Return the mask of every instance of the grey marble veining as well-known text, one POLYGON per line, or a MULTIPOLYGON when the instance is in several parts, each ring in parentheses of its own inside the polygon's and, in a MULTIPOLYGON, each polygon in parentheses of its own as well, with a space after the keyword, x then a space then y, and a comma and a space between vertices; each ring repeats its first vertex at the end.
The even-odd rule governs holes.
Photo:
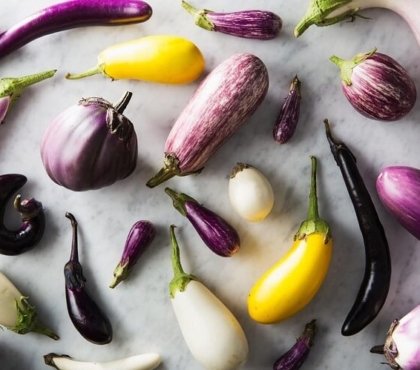
MULTIPOLYGON (((270 369, 274 360, 293 343, 307 320, 318 318, 319 330, 313 350, 303 369, 373 370, 386 368, 382 358, 369 354, 369 348, 381 342, 392 319, 403 315, 420 302, 419 281, 420 243, 397 224, 379 203, 373 185, 382 165, 403 164, 419 167, 420 104, 407 117, 397 123, 380 123, 361 117, 341 94, 337 68, 327 60, 333 54, 346 58, 375 47, 397 59, 407 70, 420 88, 420 49, 406 24, 396 15, 379 9, 365 12, 371 19, 324 28, 311 28, 297 41, 292 35, 294 26, 305 11, 307 1, 244 0, 237 4, 221 0, 195 1, 195 5, 218 10, 231 10, 256 8, 273 10, 283 18, 284 25, 281 35, 273 41, 246 40, 209 32, 196 27, 177 1, 150 0, 155 13, 147 23, 127 27, 75 29, 39 39, 0 61, 0 76, 27 74, 54 68, 59 69, 56 77, 26 91, 0 130, 0 173, 24 173, 30 180, 23 190, 23 196, 33 196, 42 201, 46 209, 48 224, 44 239, 36 249, 17 257, 0 256, 0 270, 5 272, 39 309, 39 316, 61 334, 58 342, 33 334, 22 336, 6 331, 0 332, 0 370, 35 370, 46 369, 41 356, 49 352, 65 353, 79 359, 106 360, 157 350, 163 357, 162 370, 200 370, 183 341, 170 304, 167 285, 171 278, 167 225, 178 224, 185 268, 200 277, 240 319, 250 342, 250 356, 244 370, 270 369), (232 258, 224 259, 212 254, 203 244, 191 226, 172 207, 162 188, 146 189, 145 182, 162 164, 164 143, 171 126, 199 83, 183 86, 169 86, 133 81, 111 81, 98 76, 78 81, 65 81, 64 73, 81 71, 95 65, 97 53, 106 46, 145 35, 170 33, 186 36, 195 42, 205 55, 207 72, 235 52, 253 52, 265 62, 269 71, 270 85, 268 96, 249 122, 217 152, 200 175, 170 180, 170 186, 188 193, 225 217, 238 229, 242 240, 242 250, 232 258), (41 138, 48 124, 57 114, 83 97, 99 96, 115 102, 128 89, 135 95, 125 113, 133 120, 139 139, 139 160, 137 170, 128 178, 102 190, 75 193, 54 184, 44 172, 39 152, 41 138), (276 325, 262 326, 250 321, 246 308, 247 293, 256 278, 289 248, 294 233, 306 214, 310 154, 320 158, 319 197, 321 214, 330 223, 335 243, 333 261, 325 283, 313 302, 295 317, 276 325), (361 333, 349 338, 340 336, 341 325, 354 300, 363 274, 364 260, 363 244, 351 203, 324 136, 322 120, 327 117, 332 121, 335 136, 346 141, 356 154, 361 172, 372 195, 387 233, 391 250, 393 267, 392 285, 387 302, 377 319, 361 333), (80 224, 80 251, 89 289, 110 317, 114 328, 114 340, 107 346, 96 346, 85 341, 75 330, 68 317, 65 304, 63 267, 70 254, 71 228, 64 211, 73 212, 80 224), (276 204, 270 217, 261 224, 249 224, 239 218, 229 206, 226 175, 237 161, 247 162, 261 169, 271 181, 276 193, 276 204), (110 291, 108 286, 129 229, 138 219, 150 219, 159 229, 156 240, 140 261, 129 281, 110 291), (297 73, 303 83, 303 98, 301 119, 295 137, 285 146, 276 145, 271 136, 272 125, 292 78, 297 73)), ((0 3, 1 29, 5 28, 38 9, 51 4, 53 0, 22 1, 11 0, 0 3)))

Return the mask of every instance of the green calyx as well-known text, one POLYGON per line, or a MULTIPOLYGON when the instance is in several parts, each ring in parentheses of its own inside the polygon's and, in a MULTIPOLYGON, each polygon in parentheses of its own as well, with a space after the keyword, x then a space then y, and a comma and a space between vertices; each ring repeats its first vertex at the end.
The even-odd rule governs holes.
POLYGON ((146 184, 150 189, 157 186, 173 177, 181 174, 179 166, 179 160, 175 156, 170 154, 165 154, 164 165, 155 176, 153 176, 146 184))
POLYGON ((299 37, 304 31, 312 25, 322 26, 326 26, 334 24, 346 19, 352 19, 360 9, 356 8, 345 10, 340 14, 333 16, 329 16, 333 11, 337 10, 341 7, 352 2, 352 0, 311 0, 309 7, 305 15, 295 28, 294 33, 295 37, 299 37))
POLYGON ((343 82, 348 86, 352 85, 352 81, 351 79, 354 68, 377 52, 376 48, 369 52, 357 54, 355 57, 350 60, 345 60, 338 57, 334 55, 334 56, 330 57, 330 61, 337 65, 340 69, 340 76, 343 82))
POLYGON ((202 28, 210 31, 214 31, 215 27, 214 23, 210 21, 208 17, 206 15, 211 12, 210 10, 202 9, 198 9, 194 7, 190 4, 183 0, 182 3, 182 7, 189 13, 194 16, 194 18, 195 24, 202 28))
POLYGON ((172 199, 174 208, 178 210, 183 216, 186 216, 186 212, 185 203, 188 201, 196 202, 197 201, 193 198, 183 193, 180 193, 176 192, 168 187, 164 189, 166 190, 165 191, 171 198, 172 199))
POLYGON ((181 264, 180 257, 180 252, 178 243, 174 232, 175 226, 171 224, 170 229, 170 237, 172 246, 171 253, 171 259, 173 271, 174 275, 169 285, 170 298, 174 298, 177 292, 183 292, 186 288, 190 281, 197 280, 193 275, 185 273, 181 264))
POLYGON ((327 222, 319 217, 318 207, 317 190, 316 180, 317 164, 317 160, 315 156, 311 156, 311 180, 309 198, 309 203, 307 219, 302 222, 298 231, 295 235, 295 240, 299 240, 304 239, 310 235, 316 233, 325 234, 325 242, 326 244, 331 236, 329 226, 327 222))
POLYGON ((115 288, 118 284, 124 280, 126 280, 129 274, 129 269, 127 268, 128 264, 128 260, 125 264, 118 264, 113 273, 113 278, 109 286, 111 289, 115 288))

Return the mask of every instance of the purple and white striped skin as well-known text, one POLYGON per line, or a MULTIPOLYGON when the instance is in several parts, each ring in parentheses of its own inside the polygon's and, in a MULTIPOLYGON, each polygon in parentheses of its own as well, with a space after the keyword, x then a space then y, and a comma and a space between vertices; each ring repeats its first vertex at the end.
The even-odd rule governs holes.
POLYGON ((114 271, 114 277, 110 285, 110 288, 115 288, 121 281, 126 280, 133 267, 143 253, 155 238, 156 232, 155 228, 151 222, 143 220, 136 222, 132 227, 128 235, 120 261, 114 271))
POLYGON ((357 55, 351 60, 347 61, 334 56, 329 59, 341 69, 342 89, 346 97, 355 109, 368 118, 385 121, 393 121, 398 120, 410 112, 416 101, 417 94, 415 84, 406 71, 400 64, 390 57, 384 54, 378 53, 376 49, 371 52, 357 55))
POLYGON ((272 12, 259 10, 249 10, 233 12, 215 12, 205 9, 198 9, 183 0, 182 5, 188 12, 194 16, 196 24, 202 28, 210 31, 214 31, 245 38, 265 40, 276 38, 282 27, 282 22, 281 18, 272 12))
POLYGON ((383 169, 379 175, 376 182, 376 187, 380 200, 389 211, 394 215, 401 225, 409 231, 413 235, 420 240, 420 169, 404 166, 391 166, 383 169))
POLYGON ((223 143, 238 130, 255 111, 263 100, 268 90, 269 81, 267 69, 262 61, 257 57, 251 54, 235 54, 226 60, 213 70, 201 84, 171 129, 165 144, 165 152, 164 167, 153 178, 148 181, 147 186, 154 187, 176 175, 187 175, 202 170, 205 164, 223 143))
POLYGON ((293 136, 297 126, 299 120, 301 97, 300 86, 301 88, 301 83, 297 76, 295 76, 291 84, 290 88, 289 93, 284 102, 277 118, 276 123, 273 130, 273 137, 275 141, 281 144, 285 143, 293 136))
POLYGON ((173 199, 173 206, 184 216, 190 221, 206 245, 216 254, 223 257, 229 257, 236 253, 240 247, 240 239, 237 232, 228 222, 218 215, 200 204, 193 198, 183 193, 178 193, 167 187, 164 191, 173 199))
POLYGON ((113 26, 143 22, 149 19, 152 14, 152 8, 146 3, 140 0, 69 0, 43 9, 21 21, 6 31, 0 34, 0 58, 5 56, 36 39, 49 34, 77 27, 105 25, 103 26, 113 26))
POLYGON ((10 105, 12 100, 10 96, 6 96, 4 97, 0 97, 0 124, 2 124, 3 123, 8 111, 10 105))
POLYGON ((281 356, 273 365, 273 370, 299 370, 309 355, 310 349, 312 347, 314 338, 316 331, 316 320, 313 320, 306 325, 303 333, 297 340, 293 347, 281 356))
POLYGON ((102 98, 91 98, 83 99, 76 105, 70 107, 57 116, 49 126, 44 134, 41 145, 41 156, 45 169, 52 180, 58 184, 72 190, 77 191, 96 189, 110 185, 117 181, 128 177, 135 169, 138 155, 137 138, 133 124, 122 114, 128 103, 132 94, 128 92, 123 98, 120 103, 114 106, 102 98))

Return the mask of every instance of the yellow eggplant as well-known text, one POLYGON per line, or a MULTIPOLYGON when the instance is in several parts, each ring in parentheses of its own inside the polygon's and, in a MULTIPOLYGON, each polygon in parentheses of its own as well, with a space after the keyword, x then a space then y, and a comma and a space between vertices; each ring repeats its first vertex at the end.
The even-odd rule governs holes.
POLYGON ((106 48, 99 54, 97 66, 79 74, 67 74, 66 79, 78 79, 98 74, 102 74, 112 79, 131 79, 162 83, 175 84, 182 84, 191 82, 199 78, 204 70, 205 64, 204 58, 201 52, 196 45, 187 39, 178 36, 168 35, 155 35, 129 41, 106 48))
POLYGON ((301 225, 294 238, 294 242, 291 248, 280 260, 264 273, 251 289, 248 298, 248 311, 251 318, 259 323, 268 324, 276 323, 294 315, 305 307, 313 298, 321 286, 328 271, 332 255, 333 244, 328 223, 319 217, 316 184, 316 169, 317 163, 315 157, 311 157, 312 168, 309 201, 308 217, 301 225))

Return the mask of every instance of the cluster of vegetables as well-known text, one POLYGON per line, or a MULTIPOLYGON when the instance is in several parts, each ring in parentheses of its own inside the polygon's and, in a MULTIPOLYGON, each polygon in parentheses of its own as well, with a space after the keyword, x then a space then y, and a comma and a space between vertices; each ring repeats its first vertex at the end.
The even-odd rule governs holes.
MULTIPOLYGON (((174 176, 184 176, 200 172, 217 149, 245 123, 263 101, 268 89, 268 72, 262 60, 251 54, 235 54, 223 62, 206 77, 174 124, 166 140, 163 166, 146 184, 150 187, 156 187, 174 176)), ((137 164, 137 137, 133 124, 123 113, 133 95, 128 91, 115 106, 101 97, 85 98, 58 115, 43 134, 41 156, 46 172, 55 183, 75 191, 99 189, 131 175, 137 164)), ((316 181, 317 159, 311 156, 311 178, 308 213, 294 237, 293 245, 287 253, 256 281, 248 295, 248 313, 258 323, 273 324, 293 316, 311 302, 325 279, 331 260, 333 241, 328 223, 319 216, 316 181)), ((207 370, 234 370, 245 362, 248 354, 248 343, 241 325, 230 311, 196 276, 186 273, 182 267, 175 226, 170 225, 173 277, 169 285, 171 302, 184 338, 192 354, 207 370)), ((365 244, 366 260, 364 277, 354 304, 343 324, 342 335, 352 335, 361 331, 375 319, 386 300, 391 280, 391 263, 386 236, 368 191, 358 170, 355 157, 347 146, 333 137, 329 123, 325 120, 326 136, 353 203, 365 244)), ((66 75, 67 79, 78 79, 100 73, 111 79, 134 79, 163 83, 189 83, 199 78, 204 70, 205 60, 198 47, 186 38, 159 35, 145 37, 109 47, 99 54, 97 66, 82 73, 66 75)), ((333 55, 330 60, 340 68, 343 92, 355 109, 369 118, 386 121, 399 120, 412 110, 416 99, 416 87, 407 72, 396 60, 374 50, 347 61, 333 55)), ((152 7, 140 0, 72 0, 49 7, 26 19, 0 35, 0 59, 38 37, 73 27, 92 25, 117 25, 144 22, 152 15, 152 7)), ((77 221, 71 213, 66 213, 74 231, 70 258, 64 268, 67 308, 71 321, 83 337, 96 344, 110 343, 113 334, 111 321, 89 295, 78 254, 77 221)), ((42 238, 46 226, 42 204, 34 199, 23 200, 17 195, 14 204, 23 221, 17 230, 9 230, 4 224, 5 207, 11 198, 26 182, 26 177, 18 174, 0 175, 0 254, 18 255, 34 247, 42 238)), ((381 200, 407 230, 420 240, 420 211, 416 202, 420 197, 420 169, 399 166, 384 168, 377 179, 377 190, 381 200)), ((190 196, 167 187, 165 191, 178 211, 189 220, 207 247, 218 256, 231 257, 240 249, 240 235, 227 221, 190 196)), ((182 0, 182 5, 202 28, 241 37, 265 40, 276 37, 282 26, 282 20, 274 13, 256 10, 230 13, 220 13, 196 8, 182 0)), ((271 184, 261 171, 247 164, 239 163, 232 171, 229 181, 229 196, 232 206, 244 220, 255 222, 265 220, 274 206, 274 194, 271 184)), ((384 346, 373 347, 372 352, 383 353, 393 369, 420 370, 420 315, 419 306, 402 319, 393 322, 384 346)), ((0 272, 0 324, 20 334, 37 332, 58 340, 58 335, 38 321, 36 310, 5 275, 0 272)), ((153 241, 156 231, 152 223, 143 219, 132 226, 109 287, 114 288, 128 277, 143 252, 153 241)), ((327 25, 355 15, 361 8, 371 6, 368 0, 314 1, 308 13, 295 30, 297 36, 312 24, 327 25)), ((160 355, 146 354, 101 364, 75 361, 67 356, 52 354, 45 355, 45 363, 59 369, 153 369, 160 365, 160 355)), ((296 75, 273 127, 273 139, 282 145, 292 137, 299 121, 301 83, 296 75)), ((0 79, 0 122, 4 121, 10 108, 26 87, 54 76, 56 70, 26 76, 0 79)), ((316 331, 314 320, 309 323, 293 347, 273 364, 275 370, 298 369, 307 357, 316 331)), ((411 22, 416 0, 402 0, 392 7, 411 22)), ((413 29, 420 42, 419 22, 412 22, 413 29)), ((371 5, 381 6, 378 0, 371 5)))

